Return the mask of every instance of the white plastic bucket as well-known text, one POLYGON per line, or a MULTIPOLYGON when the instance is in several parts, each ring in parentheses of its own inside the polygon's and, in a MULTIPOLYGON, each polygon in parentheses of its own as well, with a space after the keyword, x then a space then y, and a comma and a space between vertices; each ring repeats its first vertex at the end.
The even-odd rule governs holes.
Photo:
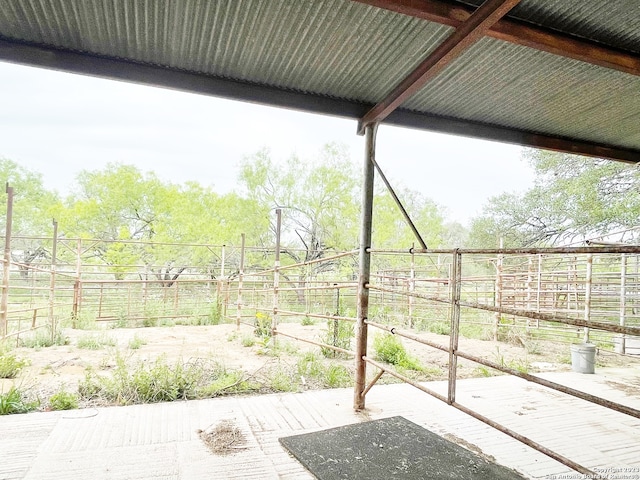
POLYGON ((596 346, 592 344, 586 343, 584 344, 571 345, 571 350, 572 368, 574 372, 589 374, 595 374, 595 364, 596 346))

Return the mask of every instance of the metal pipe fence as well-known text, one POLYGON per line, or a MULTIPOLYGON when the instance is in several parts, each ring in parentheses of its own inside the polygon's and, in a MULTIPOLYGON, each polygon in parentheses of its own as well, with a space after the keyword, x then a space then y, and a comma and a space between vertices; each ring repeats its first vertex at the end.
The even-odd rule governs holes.
MULTIPOLYGON (((543 250, 533 249, 524 256, 521 250, 508 252, 503 249, 495 251, 496 257, 488 259, 488 264, 483 267, 485 252, 467 251, 465 257, 471 257, 465 269, 462 263, 463 250, 451 250, 449 262, 439 257, 444 252, 436 253, 437 259, 430 258, 422 279, 415 277, 415 251, 411 251, 411 284, 407 286, 407 276, 386 274, 375 276, 364 286, 379 297, 404 305, 403 298, 411 298, 447 307, 449 346, 436 344, 399 328, 368 320, 369 326, 448 353, 448 392, 446 397, 429 389, 390 367, 374 360, 367 354, 362 359, 379 370, 378 374, 364 391, 363 397, 383 374, 387 373, 451 405, 583 474, 597 477, 596 473, 528 438, 458 403, 455 399, 458 357, 465 359, 639 419, 640 413, 637 409, 577 390, 459 350, 458 340, 464 319, 461 315, 461 307, 467 312, 492 313, 494 340, 506 321, 511 328, 519 323, 516 319, 524 319, 525 333, 539 330, 543 324, 556 331, 557 324, 576 328, 576 338, 586 342, 594 338, 596 331, 608 335, 615 333, 626 339, 628 335, 640 339, 640 323, 636 310, 627 311, 628 306, 637 303, 638 274, 630 275, 627 268, 629 255, 637 256, 638 247, 619 248, 614 253, 601 248, 596 254, 584 248, 543 250), (490 270, 493 266, 493 277, 473 274, 465 278, 463 271, 490 270), (544 262, 553 262, 555 270, 551 272, 543 271, 544 262), (448 263, 449 276, 443 278, 442 269, 448 263), (429 268, 436 282, 427 280, 429 268), (443 284, 439 291, 435 291, 434 285, 443 284), (567 308, 557 309, 559 301, 567 308)), ((398 256, 397 251, 377 253, 398 256)), ((431 252, 420 251, 426 256, 432 256, 431 252)))
MULTIPOLYGON (((623 354, 640 353, 640 247, 586 247, 549 249, 443 250, 370 251, 372 272, 364 285, 370 297, 363 325, 448 354, 448 392, 444 396, 427 388, 357 348, 357 285, 354 270, 355 252, 340 252, 306 262, 293 261, 282 257, 270 264, 274 249, 192 245, 192 259, 203 253, 201 263, 157 264, 131 262, 127 265, 100 264, 91 253, 102 248, 98 241, 62 240, 55 263, 44 256, 25 262, 26 254, 20 254, 21 262, 11 262, 2 288, 7 307, 1 312, 7 329, 3 337, 12 337, 67 321, 76 328, 86 321, 114 322, 116 326, 153 325, 162 322, 205 324, 226 321, 256 329, 261 316, 267 319, 269 335, 286 337, 346 356, 354 356, 379 371, 359 391, 362 400, 385 372, 407 382, 585 474, 590 471, 503 426, 470 410, 456 401, 457 361, 463 359, 640 419, 640 411, 547 380, 459 349, 459 337, 470 337, 509 342, 550 341, 558 343, 592 342, 599 348, 623 354), (325 338, 320 339, 291 334, 280 324, 315 319, 327 321, 325 338), (433 342, 420 335, 424 331, 448 335, 448 344, 433 342)), ((42 239, 45 251, 53 242, 42 239)))

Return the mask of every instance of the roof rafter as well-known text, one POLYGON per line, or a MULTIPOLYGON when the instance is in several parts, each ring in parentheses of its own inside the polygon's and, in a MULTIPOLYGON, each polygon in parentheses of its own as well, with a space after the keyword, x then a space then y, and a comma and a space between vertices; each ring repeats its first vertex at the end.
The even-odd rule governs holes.
POLYGON ((520 0, 487 0, 476 10, 422 62, 383 99, 364 115, 359 123, 358 130, 360 134, 364 133, 364 128, 369 124, 381 121, 424 86, 426 82, 435 76, 473 44, 482 38, 488 29, 520 2, 520 0))
MULTIPOLYGON (((568 35, 527 24, 523 22, 503 17, 486 32, 486 36, 561 56, 634 75, 640 76, 640 56, 568 35)), ((474 9, 464 6, 455 6, 439 0, 351 0, 361 3, 457 28, 473 13, 474 9)))

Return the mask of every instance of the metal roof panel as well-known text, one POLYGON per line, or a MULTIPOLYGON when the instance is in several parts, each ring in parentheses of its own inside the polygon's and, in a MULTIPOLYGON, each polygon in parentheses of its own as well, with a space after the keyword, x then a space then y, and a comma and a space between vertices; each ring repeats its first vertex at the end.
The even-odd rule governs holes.
MULTIPOLYGON (((640 53, 640 2, 633 0, 523 0, 506 16, 518 19, 547 28, 612 46, 621 49, 640 53)), ((482 4, 483 0, 463 0, 459 2, 477 7, 482 4)))
POLYGON ((572 138, 590 138, 606 144, 618 144, 630 147, 637 146, 637 135, 640 122, 640 77, 611 70, 496 40, 485 38, 466 52, 402 107, 410 110, 425 111, 437 115, 464 119, 546 134, 553 133, 572 138))
MULTIPOLYGON (((166 86, 176 85, 187 90, 317 111, 359 116, 384 97, 451 33, 453 28, 346 0, 112 0, 4 0, 0 9, 0 58, 70 70, 166 86)), ((439 128, 463 132, 462 124, 503 127, 496 137, 517 140, 536 133, 609 147, 631 149, 620 158, 640 158, 640 77, 485 37, 441 72, 404 105, 389 121, 429 127, 439 118, 445 119, 439 128)), ((640 3, 635 0, 523 0, 509 16, 629 50, 640 51, 640 3)), ((479 5, 480 0, 450 3, 479 5)), ((483 126, 480 135, 492 133, 483 126)))

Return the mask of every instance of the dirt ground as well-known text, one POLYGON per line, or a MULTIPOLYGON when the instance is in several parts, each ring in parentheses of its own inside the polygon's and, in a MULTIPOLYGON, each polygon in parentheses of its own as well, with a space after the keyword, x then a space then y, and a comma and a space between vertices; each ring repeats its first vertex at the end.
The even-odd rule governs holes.
MULTIPOLYGON (((0 391, 7 391, 11 385, 34 390, 44 399, 63 388, 67 391, 75 391, 89 369, 105 372, 114 367, 117 356, 126 358, 128 362, 152 362, 164 356, 168 363, 191 361, 197 359, 213 360, 232 370, 242 370, 249 374, 275 366, 294 369, 302 354, 311 351, 319 352, 319 347, 278 335, 278 355, 271 354, 264 343, 255 338, 253 346, 245 346, 253 336, 253 328, 241 324, 239 331, 233 323, 213 326, 183 326, 93 330, 80 330, 64 329, 64 335, 70 340, 67 345, 36 349, 17 346, 12 352, 19 358, 27 359, 29 363, 17 378, 0 380, 0 391), (78 343, 89 336, 106 339, 113 344, 94 350, 78 347, 78 343), (130 348, 137 339, 140 348, 130 348)), ((460 338, 459 350, 502 364, 531 372, 570 370, 569 346, 553 344, 536 345, 533 353, 521 346, 498 342, 460 338)), ((427 375, 420 378, 426 380, 447 378, 448 353, 407 340, 403 340, 408 352, 426 367, 427 375)), ((326 323, 319 322, 313 325, 304 326, 298 323, 282 323, 279 327, 280 332, 318 342, 325 335, 326 323)), ((465 359, 458 359, 458 378, 492 375, 493 371, 465 359)), ((609 352, 598 355, 598 364, 621 365, 624 360, 609 352)), ((448 336, 419 332, 420 337, 447 347, 449 341, 448 336)), ((338 362, 353 371, 353 360, 347 359, 327 360, 338 362)), ((371 344, 376 333, 370 333, 369 340, 371 344)), ((369 367, 370 376, 375 374, 375 368, 369 367)), ((370 344, 369 351, 374 352, 370 344)))

